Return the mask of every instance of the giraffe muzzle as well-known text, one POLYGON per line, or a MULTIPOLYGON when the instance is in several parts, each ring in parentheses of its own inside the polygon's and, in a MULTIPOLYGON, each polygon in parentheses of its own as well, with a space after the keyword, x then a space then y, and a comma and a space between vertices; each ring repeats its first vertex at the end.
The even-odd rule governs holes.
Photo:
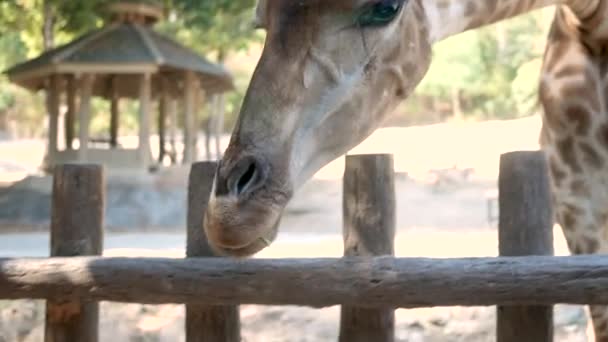
POLYGON ((276 237, 281 215, 291 196, 291 191, 286 191, 280 180, 280 175, 271 176, 271 164, 262 156, 251 153, 243 153, 241 149, 234 153, 228 152, 220 164, 215 179, 214 189, 210 197, 204 222, 204 230, 210 245, 216 252, 222 255, 241 257, 250 256, 269 246, 276 237))

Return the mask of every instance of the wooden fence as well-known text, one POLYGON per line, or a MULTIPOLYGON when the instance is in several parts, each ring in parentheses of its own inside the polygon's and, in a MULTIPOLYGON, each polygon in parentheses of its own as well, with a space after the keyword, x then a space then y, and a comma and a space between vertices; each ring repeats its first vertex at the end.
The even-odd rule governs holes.
POLYGON ((439 306, 482 306, 497 305, 497 341, 551 341, 553 337, 552 304, 608 304, 608 256, 553 257, 552 219, 547 171, 544 155, 539 152, 518 152, 502 155, 499 184, 500 209, 498 258, 445 259, 395 258, 393 244, 395 229, 395 199, 393 161, 390 155, 348 156, 346 165, 343 200, 345 257, 337 259, 318 259, 236 260, 214 257, 205 239, 201 226, 215 168, 215 163, 199 163, 192 167, 188 188, 187 259, 139 258, 101 258, 104 198, 103 173, 101 167, 65 165, 57 168, 54 175, 51 235, 51 259, 0 259, 0 299, 47 299, 45 341, 97 341, 98 317, 98 300, 149 304, 186 303, 186 341, 240 341, 239 304, 324 306, 341 305, 340 341, 394 341, 394 309, 439 306))

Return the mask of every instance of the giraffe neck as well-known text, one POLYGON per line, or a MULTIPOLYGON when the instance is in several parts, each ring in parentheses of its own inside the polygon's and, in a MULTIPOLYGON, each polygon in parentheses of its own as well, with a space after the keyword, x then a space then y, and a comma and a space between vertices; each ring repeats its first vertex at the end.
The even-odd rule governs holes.
POLYGON ((600 0, 422 0, 430 26, 430 42, 436 42, 453 35, 469 30, 478 28, 487 25, 541 8, 553 5, 568 5, 581 19, 591 15, 599 5, 600 0))

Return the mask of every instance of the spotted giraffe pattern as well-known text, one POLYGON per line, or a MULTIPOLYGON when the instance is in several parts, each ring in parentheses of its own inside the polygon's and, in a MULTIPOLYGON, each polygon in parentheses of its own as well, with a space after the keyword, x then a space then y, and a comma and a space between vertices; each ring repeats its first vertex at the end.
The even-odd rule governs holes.
MULTIPOLYGON (((577 16, 566 6, 558 8, 548 39, 540 87, 540 99, 544 109, 541 145, 547 153, 550 170, 556 221, 561 225, 570 250, 574 254, 608 254, 608 63, 608 28, 606 24, 608 16, 608 1, 603 1, 595 12, 587 16, 577 16)), ((608 342, 608 306, 591 306, 590 310, 597 342, 608 342)))

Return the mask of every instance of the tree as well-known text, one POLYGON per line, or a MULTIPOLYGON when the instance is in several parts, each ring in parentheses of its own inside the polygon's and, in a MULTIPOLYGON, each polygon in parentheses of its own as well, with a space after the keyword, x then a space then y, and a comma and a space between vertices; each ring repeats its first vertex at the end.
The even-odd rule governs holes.
MULTIPOLYGON (((159 29, 179 41, 194 49, 200 53, 209 57, 216 62, 223 64, 231 53, 246 49, 252 42, 261 41, 262 35, 259 31, 255 31, 253 25, 253 16, 256 0, 242 0, 238 1, 226 0, 203 1, 195 0, 166 0, 166 8, 170 9, 169 20, 159 25, 159 29)), ((243 99, 247 85, 248 75, 236 75, 236 90, 228 94, 226 101, 219 101, 224 104, 224 110, 228 115, 227 120, 228 126, 232 126, 243 99)), ((216 119, 223 123, 223 118, 212 118, 208 112, 205 126, 208 134, 212 125, 211 120, 216 119)))
POLYGON ((255 5, 255 0, 243 0, 239 1, 225 0, 206 1, 192 0, 166 0, 168 6, 172 8, 176 16, 164 29, 179 38, 183 39, 196 49, 208 55, 212 55, 216 61, 223 62, 230 52, 246 48, 251 41, 259 37, 253 29, 253 9, 255 5))
MULTIPOLYGON (((0 62, 0 70, 4 70, 17 63, 36 56, 43 52, 72 39, 77 35, 101 25, 103 13, 99 9, 109 1, 101 0, 75 1, 71 0, 0 0, 0 62)), ((0 79, 0 128, 10 131, 15 130, 11 122, 18 122, 24 135, 38 135, 43 133, 41 122, 44 122, 45 113, 43 109, 44 99, 40 94, 33 94, 10 84, 3 74, 0 79)), ((15 131, 9 135, 16 135, 15 131)))
MULTIPOLYGON (((103 9, 114 0, 0 0, 0 46, 3 52, 0 56, 0 68, 3 70, 17 63, 36 56, 44 51, 68 42, 87 31, 102 26, 106 14, 103 9)), ((136 0, 160 5, 164 7, 166 19, 158 24, 156 29, 215 61, 222 62, 233 52, 246 48, 251 40, 262 36, 253 30, 251 22, 255 0, 230 1, 226 0, 136 0)), ((0 78, 0 115, 16 104, 14 88, 9 86, 5 78, 0 78)), ((226 105, 227 113, 234 113, 238 111, 246 86, 242 80, 237 79, 237 91, 229 94, 226 105)), ((33 120, 39 124, 43 118, 43 111, 40 111, 38 120, 33 120)), ((28 95, 32 101, 40 101, 39 96, 28 95)), ((246 74, 242 79, 249 79, 246 74)), ((20 91, 18 96, 24 96, 20 91)))
POLYGON ((29 55, 34 55, 53 47, 58 43, 64 42, 81 33, 99 26, 101 22, 100 9, 110 1, 104 0, 89 0, 85 1, 63 0, 23 0, 19 1, 9 0, 0 0, 0 32, 20 32, 30 51, 29 55))
MULTIPOLYGON (((456 118, 460 107, 464 116, 484 119, 495 118, 512 118, 533 114, 537 108, 537 98, 540 67, 546 39, 547 25, 544 19, 549 12, 540 11, 478 30, 466 32, 434 45, 434 60, 428 73, 418 88, 408 108, 402 107, 401 111, 421 110, 420 100, 431 98, 435 99, 434 103, 441 103, 450 108, 456 118)), ((438 107, 426 112, 438 111, 438 107)))

